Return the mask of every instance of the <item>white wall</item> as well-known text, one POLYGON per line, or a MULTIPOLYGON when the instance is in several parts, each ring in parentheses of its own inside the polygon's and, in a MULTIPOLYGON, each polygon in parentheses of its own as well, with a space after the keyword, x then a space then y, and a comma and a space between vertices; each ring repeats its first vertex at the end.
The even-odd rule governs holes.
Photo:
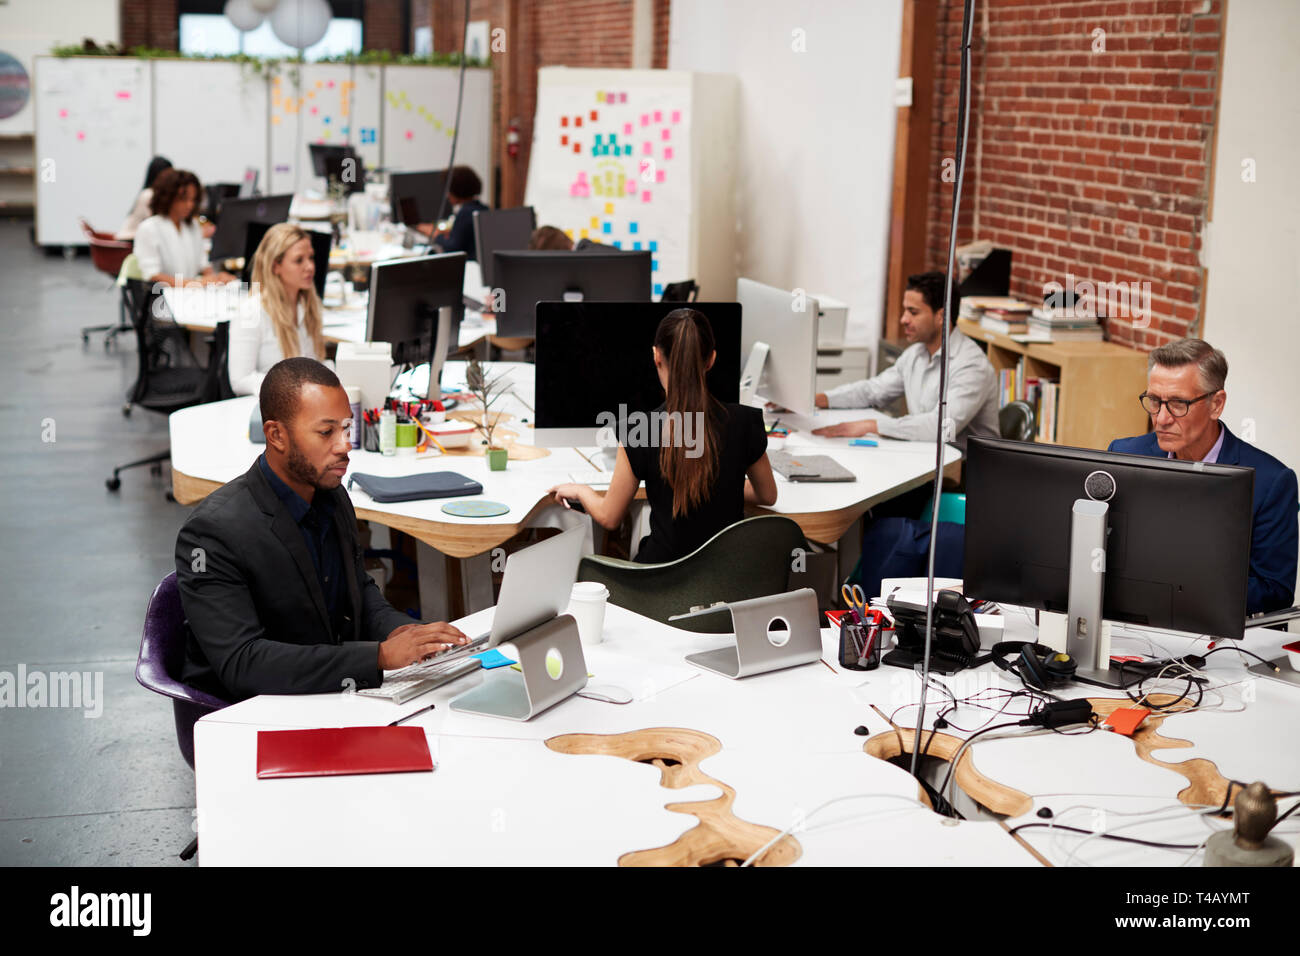
POLYGON ((896 111, 893 98, 901 35, 901 0, 823 0, 797 5, 784 0, 692 0, 672 7, 668 62, 669 69, 736 74, 739 80, 737 212, 739 275, 771 285, 827 294, 850 303, 849 337, 875 344, 880 336, 885 289, 896 111), (805 52, 794 50, 801 29, 805 52))
MULTIPOLYGON (((8 53, 20 61, 31 77, 33 70, 32 57, 38 54, 47 54, 53 46, 79 43, 87 37, 102 45, 119 42, 119 4, 114 0, 10 0, 0 6, 0 51, 8 53)), ((29 98, 28 104, 14 116, 0 121, 0 134, 33 133, 34 116, 29 98)))
POLYGON ((1300 5, 1289 2, 1235 2, 1228 4, 1212 210, 1205 260, 1208 269, 1204 339, 1224 351, 1229 363, 1224 421, 1239 435, 1254 433, 1252 442, 1295 469, 1300 469, 1300 224, 1300 192, 1295 175, 1300 146, 1300 5), (1245 160, 1254 160, 1255 182, 1242 181, 1245 160))

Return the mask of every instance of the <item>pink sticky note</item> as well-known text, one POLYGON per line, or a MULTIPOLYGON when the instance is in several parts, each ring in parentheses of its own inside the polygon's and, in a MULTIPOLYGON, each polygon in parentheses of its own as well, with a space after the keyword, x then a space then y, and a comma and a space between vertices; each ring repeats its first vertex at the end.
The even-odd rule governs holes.
POLYGON ((314 106, 310 109, 310 114, 314 116, 318 114, 318 108, 314 106))
POLYGON ((331 89, 335 88, 335 81, 330 80, 327 84, 327 88, 331 89))
POLYGON ((640 120, 640 125, 643 127, 649 125, 649 114, 642 114, 640 120))
POLYGON ((651 192, 647 190, 641 192, 641 199, 643 203, 649 203, 651 200, 651 192))
POLYGON ((631 135, 633 131, 633 124, 629 122, 624 124, 623 129, 624 135, 631 135))
POLYGON ((671 116, 671 121, 675 124, 680 122, 681 118, 681 110, 673 110, 671 116))
POLYGON ((662 123, 662 111, 656 110, 653 115, 654 122, 658 123, 662 123))
POLYGON ((84 131, 78 131, 76 136, 79 141, 85 139, 85 135, 84 131))
POLYGON ((127 90, 119 90, 116 94, 116 98, 123 100, 127 100, 131 98, 131 93, 127 90))
POLYGON ((669 146, 664 148, 664 160, 672 160, 674 152, 673 147, 669 146))
POLYGON ((60 109, 58 113, 60 118, 67 118, 68 114, 68 109, 60 109))
POLYGON ((570 197, 579 197, 581 194, 581 187, 579 184, 575 183, 570 185, 570 197))
POLYGON ((579 171, 577 174, 577 181, 585 184, 587 181, 587 176, 585 171, 579 171))
POLYGON ((666 141, 670 140, 671 136, 671 128, 666 127, 661 130, 661 140, 666 141))
POLYGON ((653 144, 648 141, 643 143, 643 155, 653 155, 653 144))
POLYGON ((627 92, 619 92, 619 103, 626 103, 627 99, 627 92))
POLYGON ((405 139, 409 140, 413 139, 413 131, 408 129, 405 133, 405 139))
POLYGON ((656 170, 656 183, 664 183, 665 172, 662 170, 656 170))
POLYGON ((606 97, 606 104, 613 104, 617 102, 616 95, 615 93, 608 93, 606 97))
POLYGON ((632 179, 628 179, 625 183, 625 191, 627 195, 635 195, 637 190, 636 181, 632 179))

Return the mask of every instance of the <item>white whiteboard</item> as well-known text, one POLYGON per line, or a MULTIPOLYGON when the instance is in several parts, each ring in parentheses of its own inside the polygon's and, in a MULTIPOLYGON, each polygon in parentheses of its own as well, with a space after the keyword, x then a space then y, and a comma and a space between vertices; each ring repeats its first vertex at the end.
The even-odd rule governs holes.
POLYGON ((149 62, 135 59, 99 57, 75 59, 41 56, 35 58, 35 117, 37 176, 36 230, 39 243, 53 245, 84 244, 77 218, 84 217, 97 230, 113 232, 121 225, 140 191, 152 152, 152 110, 149 62))
MULTIPOLYGON (((382 136, 384 166, 395 171, 414 171, 446 168, 455 123, 458 71, 454 68, 434 69, 410 66, 390 66, 385 68, 382 136)), ((483 181, 485 195, 490 195, 491 188, 492 75, 490 69, 466 69, 460 133, 457 142, 456 164, 472 167, 483 181)))
POLYGON ((217 182, 240 183, 247 167, 257 167, 261 184, 267 181, 267 84, 262 74, 238 63, 171 60, 160 60, 154 63, 155 153, 167 157, 176 167, 193 171, 204 184, 217 182))
POLYGON ((693 278, 690 262, 690 239, 693 226, 692 142, 691 75, 661 71, 596 71, 553 68, 539 71, 537 104, 525 202, 536 210, 538 224, 555 225, 575 239, 586 238, 626 250, 652 251, 652 294, 657 298, 667 283, 693 278))
POLYGON ((287 75, 282 72, 270 80, 271 111, 270 123, 272 175, 270 192, 295 192, 307 188, 324 189, 325 182, 312 173, 309 146, 313 143, 353 145, 366 167, 373 168, 381 164, 381 145, 379 131, 382 76, 380 67, 337 64, 307 64, 287 75))

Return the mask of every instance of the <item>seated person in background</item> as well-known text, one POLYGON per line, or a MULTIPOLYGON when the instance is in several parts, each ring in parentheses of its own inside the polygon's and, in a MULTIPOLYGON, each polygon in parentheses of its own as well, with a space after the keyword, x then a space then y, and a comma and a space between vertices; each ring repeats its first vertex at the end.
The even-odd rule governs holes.
POLYGON ((772 505, 778 492, 766 451, 767 438, 760 409, 718 402, 708 391, 705 375, 716 358, 713 332, 706 316, 694 309, 676 309, 663 318, 656 332, 652 357, 667 399, 649 418, 650 427, 640 430, 648 438, 637 446, 620 447, 609 490, 603 497, 584 484, 562 484, 551 489, 558 501, 577 499, 594 520, 609 530, 618 527, 642 479, 649 504, 651 533, 641 541, 635 560, 642 563, 670 562, 689 554, 721 530, 744 518, 744 504, 772 505))
POLYGON ((969 436, 999 436, 997 377, 983 350, 955 328, 960 296, 955 285, 952 289, 952 317, 944 315, 945 275, 938 271, 908 276, 900 327, 910 345, 890 368, 871 379, 839 386, 815 397, 818 408, 879 408, 905 395, 909 414, 900 417, 850 422, 814 429, 814 434, 832 437, 858 437, 872 433, 907 440, 933 440, 937 431, 942 323, 948 317, 953 326, 949 334, 948 417, 953 424, 946 440, 964 449, 969 436))
POLYGON ((1109 451, 1251 467, 1255 470, 1250 563, 1247 590, 1247 614, 1253 614, 1291 607, 1297 573, 1297 475, 1276 459, 1235 436, 1220 420, 1226 401, 1225 383, 1228 366, 1224 354, 1201 339, 1184 339, 1158 347, 1149 353, 1147 390, 1139 398, 1150 415, 1153 430, 1144 436, 1117 439, 1109 445, 1109 451))
POLYGON ((163 156, 155 156, 150 162, 146 174, 144 185, 127 217, 115 235, 117 239, 133 239, 140 224, 151 215, 151 205, 154 183, 161 173, 172 168, 172 163, 163 156))
POLYGON ((473 212, 490 208, 478 199, 482 189, 481 180, 473 170, 466 166, 457 166, 452 168, 447 188, 449 201, 452 205, 454 218, 450 230, 434 233, 432 224, 422 224, 416 228, 430 237, 434 246, 443 253, 464 252, 468 260, 475 261, 476 255, 473 212))
POLYGON ((325 348, 322 330, 322 306, 314 285, 315 265, 310 234, 296 225, 280 222, 269 229, 256 250, 252 274, 253 294, 244 302, 241 317, 231 324, 228 361, 229 378, 236 395, 256 394, 268 370, 282 359, 300 356, 324 360, 325 348))
POLYGON ((262 382, 260 402, 267 449, 247 472, 207 496, 190 515, 176 538, 176 569, 188 634, 182 680, 232 702, 260 694, 320 693, 380 686, 383 670, 402 667, 469 639, 446 623, 419 624, 387 603, 363 565, 354 509, 342 485, 350 450, 350 403, 335 374, 314 360, 293 357, 275 365, 262 382))
POLYGON ((542 250, 571 251, 574 247, 573 241, 561 230, 556 227, 547 225, 536 228, 530 238, 528 250, 542 250))
POLYGON ((206 259, 200 229, 194 218, 200 193, 199 179, 191 172, 172 168, 164 171, 155 181, 151 203, 152 215, 141 223, 136 232, 134 248, 144 278, 151 283, 178 286, 196 280, 205 284, 233 281, 235 277, 225 272, 215 273, 206 259))

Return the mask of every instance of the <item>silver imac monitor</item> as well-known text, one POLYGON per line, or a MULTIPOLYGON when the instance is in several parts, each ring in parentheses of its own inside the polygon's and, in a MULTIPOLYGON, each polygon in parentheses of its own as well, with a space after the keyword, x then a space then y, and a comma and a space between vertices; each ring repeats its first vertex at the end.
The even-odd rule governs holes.
POLYGON ((741 356, 743 364, 758 343, 766 344, 766 358, 753 388, 758 396, 796 413, 810 415, 815 407, 819 303, 799 290, 791 291, 765 285, 746 278, 737 281, 737 298, 742 310, 741 356))

